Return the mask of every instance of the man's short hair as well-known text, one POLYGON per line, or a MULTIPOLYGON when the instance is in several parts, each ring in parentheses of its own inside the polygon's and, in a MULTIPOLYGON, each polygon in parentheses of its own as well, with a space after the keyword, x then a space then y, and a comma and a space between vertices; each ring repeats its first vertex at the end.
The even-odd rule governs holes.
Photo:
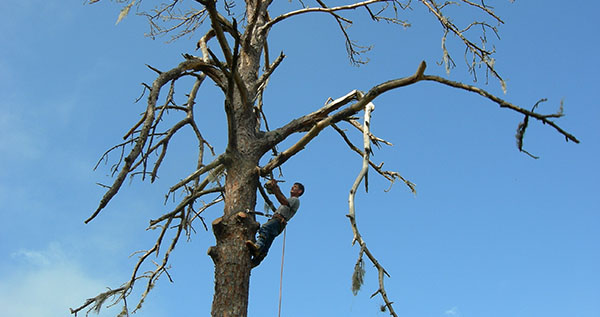
POLYGON ((298 182, 294 183, 294 185, 296 185, 302 190, 302 194, 301 192, 300 197, 303 193, 304 194, 305 189, 304 185, 298 182))

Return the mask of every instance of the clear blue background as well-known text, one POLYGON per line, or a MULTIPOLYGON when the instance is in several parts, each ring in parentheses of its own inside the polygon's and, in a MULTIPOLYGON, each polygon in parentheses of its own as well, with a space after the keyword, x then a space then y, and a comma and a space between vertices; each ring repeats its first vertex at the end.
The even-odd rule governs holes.
MULTIPOLYGON (((534 160, 516 150, 514 134, 522 117, 478 96, 425 82, 390 92, 377 99, 372 124, 373 133, 395 144, 376 151, 373 159, 417 184, 417 196, 399 182, 386 194, 389 184, 371 172, 369 195, 361 191, 357 197, 357 220, 365 240, 392 277, 384 281, 398 316, 521 317, 600 317, 600 205, 598 195, 599 118, 598 95, 598 4, 591 1, 551 1, 495 1, 494 6, 506 23, 500 27, 501 41, 495 41, 497 68, 509 84, 506 96, 493 78, 486 86, 483 73, 477 85, 527 109, 541 98, 549 98, 538 110, 553 113, 564 98, 566 116, 558 122, 583 141, 578 145, 568 143, 552 129, 532 121, 524 147, 542 158, 534 160)), ((182 60, 180 53, 191 53, 200 34, 166 45, 167 37, 152 41, 142 35, 148 28, 145 19, 131 15, 115 27, 120 7, 106 0, 88 7, 80 1, 25 0, 0 2, 0 219, 0 316, 68 316, 68 310, 109 287, 117 287, 130 276, 135 259, 130 253, 152 246, 156 232, 144 231, 150 219, 170 210, 174 203, 162 204, 169 186, 193 171, 196 145, 187 130, 173 144, 155 185, 132 180, 92 224, 83 225, 105 191, 94 183, 108 183, 115 154, 95 172, 91 170, 104 151, 118 142, 144 109, 144 103, 132 103, 141 93, 141 82, 151 83, 155 75, 145 63, 166 71, 182 60)), ((377 289, 377 272, 367 263, 364 289, 355 297, 349 289, 358 248, 351 245, 352 233, 346 216, 348 191, 361 166, 361 158, 350 151, 334 130, 328 129, 283 167, 285 192, 294 180, 307 185, 300 210, 287 229, 282 316, 382 316, 379 297, 368 299, 377 289)), ((328 97, 336 98, 354 89, 366 90, 385 80, 412 75, 421 60, 428 61, 427 73, 446 76, 441 60, 441 27, 420 3, 413 2, 414 10, 401 13, 413 25, 406 29, 371 22, 362 10, 350 14, 357 19, 350 32, 360 44, 374 45, 368 65, 358 68, 349 65, 338 25, 326 14, 296 17, 278 25, 271 34, 271 55, 283 50, 287 57, 270 82, 264 99, 272 128, 321 107, 328 97)), ((171 257, 173 285, 164 276, 149 296, 139 316, 209 316, 213 290, 213 267, 205 250, 214 243, 214 236, 199 226, 189 242, 182 240, 171 257)), ((275 316, 277 312, 282 240, 278 237, 267 260, 252 272, 249 316, 275 316)), ((205 136, 219 153, 224 147, 223 105, 217 89, 206 83, 197 102, 205 136)), ((458 67, 449 74, 450 79, 473 83, 463 64, 463 49, 451 43, 458 67)), ((207 210, 207 222, 221 214, 220 207, 207 210)), ((291 11, 297 4, 281 2, 277 12, 291 11)), ((100 316, 115 316, 119 308, 104 309, 100 316)), ((348 127, 354 141, 360 142, 360 135, 348 127)), ((180 86, 180 101, 189 87, 180 86)), ((457 11, 457 23, 466 18, 457 11)))

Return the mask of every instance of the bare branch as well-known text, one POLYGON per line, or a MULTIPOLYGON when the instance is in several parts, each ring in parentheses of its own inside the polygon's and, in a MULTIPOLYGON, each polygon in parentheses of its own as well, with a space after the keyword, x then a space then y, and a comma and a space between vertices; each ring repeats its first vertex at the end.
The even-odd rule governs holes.
POLYGON ((424 75, 422 80, 434 81, 448 86, 465 90, 479 94, 498 104, 501 108, 507 108, 539 120, 544 124, 548 124, 565 137, 566 141, 572 141, 576 143, 580 142, 576 137, 570 134, 557 125, 554 121, 549 120, 549 118, 554 118, 558 115, 544 115, 531 111, 525 109, 508 102, 480 88, 462 83, 449 80, 438 76, 428 75, 424 75))
MULTIPOLYGON (((410 181, 401 176, 399 173, 391 171, 383 170, 383 162, 377 165, 369 159, 369 165, 379 174, 385 178, 390 182, 390 186, 392 186, 396 179, 402 180, 409 188, 413 194, 416 194, 416 185, 410 181)), ((345 142, 351 149, 362 157, 364 156, 364 153, 350 141, 343 130, 342 130, 333 123, 332 126, 341 136, 345 142)))
MULTIPOLYGON (((363 109, 365 105, 369 103, 378 96, 383 93, 393 89, 413 84, 421 80, 426 66, 425 62, 421 62, 415 74, 411 76, 386 82, 373 87, 366 95, 356 91, 346 96, 351 99, 342 99, 346 103, 356 97, 357 102, 338 112, 314 123, 308 132, 295 144, 281 153, 262 168, 261 169, 261 175, 266 175, 273 169, 279 166, 292 156, 300 151, 326 127, 332 124, 348 118, 363 109)), ((308 124, 315 121, 337 107, 329 106, 333 104, 339 107, 343 102, 333 102, 314 113, 293 121, 289 124, 280 129, 270 132, 273 135, 283 137, 279 133, 290 134, 306 127, 302 124, 308 124)))
MULTIPOLYGON (((363 53, 370 51, 371 47, 360 46, 350 39, 350 37, 346 30, 352 23, 352 21, 348 19, 342 17, 334 12, 329 12, 335 19, 338 25, 344 36, 345 40, 346 49, 351 62, 355 65, 365 64, 367 61, 362 60, 358 57, 363 53)), ((320 0, 316 0, 322 8, 329 8, 320 0)), ((370 12, 368 5, 364 7, 370 12)))
MULTIPOLYGON (((113 297, 112 302, 109 306, 115 305, 123 300, 123 307, 122 312, 128 315, 127 299, 134 287, 136 281, 144 278, 148 280, 145 290, 140 297, 136 306, 132 313, 134 313, 141 308, 144 301, 148 294, 153 288, 156 282, 162 273, 168 274, 166 266, 170 255, 178 241, 185 224, 182 220, 176 227, 177 231, 169 247, 163 256, 161 264, 155 263, 156 267, 155 270, 139 275, 139 271, 141 267, 153 252, 158 256, 159 250, 166 232, 170 228, 170 224, 175 217, 173 216, 168 218, 165 224, 161 226, 161 231, 153 247, 145 251, 135 252, 138 253, 144 253, 139 258, 132 272, 130 279, 120 287, 100 294, 93 298, 88 299, 83 305, 75 309, 70 309, 72 314, 76 314, 80 311, 91 305, 88 312, 92 311, 99 312, 102 306, 109 297, 113 297)), ((180 214, 177 218, 183 218, 180 214)))
POLYGON ((273 19, 267 23, 262 27, 262 31, 268 30, 275 24, 293 16, 307 13, 316 12, 330 13, 338 11, 347 10, 351 10, 366 6, 370 4, 389 1, 390 0, 370 0, 357 3, 329 8, 316 8, 305 8, 283 14, 273 19))
POLYGON ((470 5, 478 8, 484 11, 494 18, 500 23, 504 24, 504 21, 493 12, 490 7, 484 4, 483 2, 483 0, 481 5, 470 1, 468 0, 461 0, 461 1, 470 5))
MULTIPOLYGON (((497 36, 496 29, 483 22, 474 22, 462 31, 441 12, 445 5, 456 4, 453 2, 446 2, 440 6, 433 0, 420 0, 438 20, 441 24, 445 31, 442 39, 443 59, 447 72, 454 64, 446 47, 446 40, 447 36, 450 32, 460 38, 466 47, 466 50, 472 54, 472 61, 466 61, 470 71, 476 81, 476 67, 479 63, 483 63, 486 67, 486 74, 490 73, 499 80, 504 92, 506 92, 506 84, 495 68, 495 60, 491 56, 495 50, 488 50, 484 47, 487 41, 485 34, 486 28, 491 28, 497 36), (465 36, 464 32, 469 29, 473 25, 481 25, 483 34, 480 38, 483 45, 477 45, 465 36)), ((503 21, 496 17, 487 6, 473 5, 493 16, 500 24, 503 21)), ((469 1, 464 2, 471 4, 469 1)))
POLYGON ((172 42, 186 35, 192 34, 194 32, 202 25, 208 15, 206 9, 189 9, 182 13, 179 10, 175 11, 174 7, 178 1, 174 1, 170 4, 161 4, 163 7, 156 7, 151 13, 145 12, 139 13, 146 17, 150 26, 150 32, 146 35, 154 39, 158 36, 175 33, 168 42, 172 42), (179 31, 176 33, 173 31, 179 31))
POLYGON ((132 166, 132 170, 136 169, 139 165, 147 161, 150 154, 151 154, 160 147, 162 147, 162 151, 156 163, 152 173, 152 183, 156 176, 156 174, 161 163, 170 140, 175 134, 177 131, 186 125, 191 123, 191 118, 185 118, 177 123, 167 131, 164 137, 151 147, 147 149, 146 153, 142 157, 136 164, 132 166))
POLYGON ((184 210, 185 207, 192 204, 199 198, 205 195, 224 191, 223 187, 216 187, 206 190, 202 190, 207 186, 210 181, 210 174, 205 180, 192 190, 192 192, 181 201, 171 212, 167 213, 160 217, 155 220, 150 220, 150 225, 152 226, 165 220, 175 215, 184 210))
MULTIPOLYGON (((194 211, 194 210, 190 208, 191 211, 193 211, 194 215, 193 217, 189 218, 188 222, 191 223, 196 219, 194 218, 198 218, 203 219, 200 215, 202 212, 214 205, 224 200, 224 197, 221 195, 209 203, 208 204, 204 204, 198 211, 194 211)), ((219 191, 224 191, 224 189, 223 188, 219 188, 218 187, 219 191)), ((204 225, 204 226, 208 232, 208 230, 205 224, 204 225)))
POLYGON ((252 89, 252 91, 256 91, 257 93, 255 97, 253 98, 253 102, 259 96, 261 91, 266 87, 268 80, 272 74, 279 65, 283 60, 285 56, 282 51, 280 54, 272 64, 268 66, 266 70, 261 76, 257 82, 256 84, 256 88, 252 89))
MULTIPOLYGON (((524 138, 525 133, 528 126, 529 116, 525 114, 524 121, 518 125, 516 137, 517 141, 517 146, 520 151, 523 152, 531 157, 535 159, 536 159, 540 158, 531 154, 523 148, 524 138)), ((531 111, 533 112, 541 102, 545 102, 548 99, 544 98, 536 102, 531 111)), ((557 116, 562 116, 562 104, 561 102, 561 107, 559 111, 556 115, 557 116)))
POLYGON ((215 5, 217 1, 213 0, 207 0, 203 1, 197 1, 205 5, 210 17, 212 27, 215 31, 216 36, 221 47, 223 53, 226 59, 228 65, 231 65, 233 57, 231 50, 225 36, 222 25, 224 19, 218 12, 215 5))
POLYGON ((111 289, 96 296, 97 297, 87 299, 84 304, 79 307, 74 309, 70 307, 70 313, 76 315, 77 317, 77 313, 91 305, 93 305, 88 309, 88 313, 92 311, 98 313, 105 302, 108 298, 113 297, 125 291, 127 287, 123 286, 116 289, 111 289))
MULTIPOLYGON (((369 131, 369 136, 372 143, 378 147, 380 147, 380 142, 389 146, 393 146, 393 144, 387 141, 382 139, 375 136, 371 133, 369 131)), ((358 121, 351 119, 347 120, 352 126, 356 128, 360 131, 364 131, 362 126, 358 121)))
POLYGON ((114 173, 115 169, 118 169, 118 166, 122 161, 124 157, 124 150, 125 146, 136 141, 137 140, 133 139, 116 145, 112 147, 106 151, 104 153, 101 157, 96 164, 93 169, 96 170, 97 168, 103 160, 107 160, 108 159, 108 155, 114 150, 121 147, 121 151, 120 158, 117 163, 116 163, 114 168, 110 168, 114 173))
MULTIPOLYGON (((163 272, 167 272, 166 267, 171 253, 174 249, 184 228, 185 224, 183 218, 183 214, 178 218, 180 218, 180 223, 176 226, 177 230, 175 235, 172 241, 164 255, 161 264, 157 265, 155 270, 151 272, 149 276, 145 276, 148 280, 146 288, 141 296, 137 306, 133 311, 133 314, 141 308, 144 301, 149 292, 153 289, 155 283, 163 272)), ((157 242, 156 246, 156 251, 158 254, 158 248, 162 242, 162 232, 161 236, 157 242)), ((163 231, 169 228, 169 224, 172 218, 163 226, 163 231)))
POLYGON ((386 91, 410 85, 422 80, 435 81, 453 87, 475 92, 495 102, 501 106, 535 118, 553 127, 567 139, 579 143, 575 137, 565 131, 548 118, 554 117, 531 112, 507 102, 477 87, 453 81, 437 76, 423 75, 426 65, 423 60, 415 73, 411 76, 386 82, 375 86, 365 94, 355 91, 329 104, 315 112, 292 121, 283 127, 267 133, 267 148, 271 148, 292 133, 301 131, 309 127, 308 131, 298 142, 279 154, 262 168, 260 174, 262 176, 268 175, 272 170, 285 162, 291 157, 300 151, 326 127, 332 124, 348 118, 358 112, 367 104, 386 91), (356 98, 357 102, 331 115, 328 114, 352 100, 356 98))
MULTIPOLYGON (((207 172, 220 167, 225 163, 226 159, 226 155, 222 154, 209 164, 198 169, 194 172, 178 183, 173 186, 169 189, 169 194, 173 192, 197 178, 207 172)), ((168 198, 168 193, 167 196, 168 198)))
POLYGON ((138 122, 123 136, 124 141, 125 140, 134 133, 145 120, 145 113, 144 113, 138 122))
POLYGON ((144 115, 145 120, 133 147, 128 155, 124 160, 124 164, 122 168, 110 189, 107 191, 101 200, 99 206, 95 211, 84 223, 88 223, 96 217, 99 213, 117 193, 138 158, 150 135, 150 131, 154 125, 156 104, 159 96, 160 91, 165 84, 184 75, 186 71, 192 70, 197 71, 203 71, 217 82, 221 81, 220 73, 212 65, 205 63, 198 58, 193 60, 187 60, 181 63, 176 67, 166 72, 161 73, 154 82, 148 98, 148 103, 146 111, 144 115))
POLYGON ((214 29, 210 29, 197 43, 196 48, 196 50, 200 49, 202 53, 204 62, 208 63, 209 61, 210 53, 209 55, 208 49, 207 42, 211 39, 216 35, 214 29))
POLYGON ((371 148, 369 135, 370 125, 370 112, 374 109, 374 105, 370 102, 366 104, 364 111, 364 118, 363 141, 364 147, 362 165, 361 169, 350 190, 349 199, 349 212, 347 216, 349 218, 354 236, 351 244, 358 242, 361 248, 359 258, 362 257, 362 253, 366 254, 369 259, 378 271, 379 288, 372 296, 380 294, 391 316, 398 317, 393 308, 392 303, 387 296, 384 285, 384 279, 385 275, 389 275, 370 251, 367 246, 366 243, 360 234, 356 222, 356 218, 355 205, 354 201, 356 192, 363 179, 365 180, 365 186, 367 186, 367 179, 369 163, 369 153, 371 152, 371 148))

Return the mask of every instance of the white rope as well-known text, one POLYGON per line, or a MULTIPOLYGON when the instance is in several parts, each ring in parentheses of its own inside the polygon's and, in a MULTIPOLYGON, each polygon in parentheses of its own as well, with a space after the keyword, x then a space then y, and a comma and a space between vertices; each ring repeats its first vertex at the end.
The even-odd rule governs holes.
POLYGON ((284 258, 285 253, 286 233, 286 228, 284 228, 283 236, 282 253, 281 263, 280 278, 279 298, 279 302, 278 317, 281 317, 282 297, 282 282, 283 278, 284 258))

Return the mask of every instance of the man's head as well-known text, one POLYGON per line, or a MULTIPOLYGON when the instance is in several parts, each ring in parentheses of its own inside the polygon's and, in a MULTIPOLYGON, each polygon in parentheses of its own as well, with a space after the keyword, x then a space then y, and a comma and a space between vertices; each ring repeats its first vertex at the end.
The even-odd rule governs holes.
POLYGON ((294 197, 300 197, 304 192, 304 185, 300 183, 296 182, 292 187, 290 191, 290 195, 294 197))

